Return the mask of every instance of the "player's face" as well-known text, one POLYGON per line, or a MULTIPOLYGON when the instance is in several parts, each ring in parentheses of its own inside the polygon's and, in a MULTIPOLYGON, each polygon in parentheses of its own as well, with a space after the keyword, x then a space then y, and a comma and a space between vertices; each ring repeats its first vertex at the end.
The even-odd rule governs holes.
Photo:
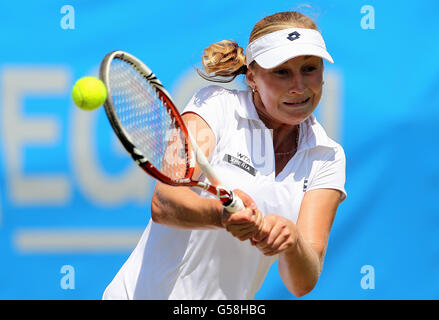
POLYGON ((323 62, 321 58, 314 56, 299 56, 288 61, 279 66, 272 69, 264 69, 255 63, 250 67, 247 73, 247 82, 257 91, 254 95, 254 103, 260 117, 269 127, 274 128, 280 125, 297 125, 310 116, 317 106, 320 100, 322 92, 323 66, 323 62))

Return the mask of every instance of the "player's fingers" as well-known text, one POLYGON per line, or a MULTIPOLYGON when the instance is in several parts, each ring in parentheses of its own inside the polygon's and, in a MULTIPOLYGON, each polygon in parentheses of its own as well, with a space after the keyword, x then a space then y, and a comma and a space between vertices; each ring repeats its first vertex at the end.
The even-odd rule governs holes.
POLYGON ((261 231, 263 227, 264 219, 262 214, 263 213, 258 210, 256 210, 255 219, 255 226, 257 226, 259 232, 260 231, 261 231))
POLYGON ((242 210, 234 213, 228 217, 227 222, 229 224, 254 224, 257 219, 257 215, 256 211, 250 208, 246 208, 242 210))
POLYGON ((237 224, 231 224, 227 225, 226 229, 234 236, 243 240, 243 238, 248 239, 252 238, 255 235, 259 232, 260 228, 260 221, 257 221, 257 219, 262 220, 261 218, 256 218, 256 221, 251 222, 247 223, 237 224))
POLYGON ((247 240, 253 238, 251 237, 255 234, 255 230, 253 229, 246 229, 248 230, 243 230, 239 233, 235 235, 234 236, 240 240, 243 241, 247 240))
POLYGON ((264 224, 269 224, 268 228, 265 226, 263 226, 261 234, 258 234, 256 238, 258 241, 257 247, 261 249, 261 250, 265 250, 271 247, 276 239, 277 239, 285 226, 279 220, 280 217, 273 215, 268 215, 264 220, 264 224), (262 235, 266 236, 262 238, 262 235))
POLYGON ((267 256, 270 256, 278 254, 286 250, 292 246, 293 244, 293 242, 287 241, 283 241, 280 243, 274 243, 272 246, 264 248, 265 249, 260 249, 263 254, 267 256))
POLYGON ((273 227, 268 236, 265 240, 264 242, 269 246, 274 246, 275 243, 278 238, 280 237, 284 227, 281 225, 277 223, 273 226, 273 227))
POLYGON ((241 190, 239 189, 234 189, 233 192, 235 194, 242 200, 245 207, 248 208, 256 209, 257 207, 256 202, 247 194, 241 190))
POLYGON ((257 232, 257 227, 256 227, 252 224, 235 224, 231 225, 228 225, 226 228, 227 231, 231 233, 235 236, 240 234, 245 233, 252 231, 253 233, 257 232))
POLYGON ((281 222, 274 226, 270 235, 264 241, 260 243, 258 248, 262 251, 264 255, 272 255, 277 254, 291 247, 296 244, 297 240, 296 239, 295 229, 291 225, 282 223, 281 222))
POLYGON ((282 245, 283 245, 286 239, 286 238, 281 235, 283 234, 279 234, 277 238, 275 238, 270 244, 270 237, 267 238, 267 242, 265 243, 261 243, 259 247, 258 247, 264 255, 273 255, 279 253, 282 245))
POLYGON ((259 243, 267 238, 270 233, 271 229, 274 226, 270 223, 271 222, 264 219, 266 218, 264 218, 258 231, 253 238, 253 240, 257 243, 259 243))

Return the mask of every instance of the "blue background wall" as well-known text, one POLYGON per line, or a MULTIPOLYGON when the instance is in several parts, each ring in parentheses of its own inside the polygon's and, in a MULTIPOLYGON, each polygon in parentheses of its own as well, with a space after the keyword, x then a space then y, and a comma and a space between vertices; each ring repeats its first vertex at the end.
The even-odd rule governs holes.
MULTIPOLYGON (((118 49, 130 52, 146 62, 181 103, 203 83, 192 76, 202 50, 211 43, 225 39, 234 39, 245 49, 252 26, 264 16, 277 12, 295 9, 303 2, 289 1, 87 1, 37 1, 1 2, 0 36, 1 42, 0 61, 0 299, 100 299, 104 290, 128 256, 149 219, 149 204, 153 182, 134 166, 115 140, 102 109, 88 114, 74 107, 70 95, 71 87, 79 77, 96 74, 100 61, 107 52, 118 49), (66 20, 67 14, 74 14, 74 20, 66 20)), ((301 10, 315 18, 336 64, 326 66, 326 91, 317 115, 333 137, 344 146, 347 157, 347 200, 340 206, 331 235, 323 273, 314 291, 301 299, 439 299, 439 185, 439 151, 437 125, 439 118, 439 29, 435 23, 439 6, 437 1, 322 1, 306 1, 311 7, 301 10), (374 21, 364 18, 373 13, 374 21), (362 12, 366 4, 372 7, 362 12)), ((256 299, 295 299, 282 284, 274 265, 256 299)), ((240 79, 235 86, 244 85, 240 79)))

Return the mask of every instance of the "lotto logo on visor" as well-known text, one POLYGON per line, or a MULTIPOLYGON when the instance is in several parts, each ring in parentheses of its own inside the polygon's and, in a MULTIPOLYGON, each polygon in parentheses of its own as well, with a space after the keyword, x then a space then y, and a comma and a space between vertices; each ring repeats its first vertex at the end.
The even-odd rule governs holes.
POLYGON ((263 36, 251 42, 248 46, 246 52, 246 65, 249 66, 254 60, 263 68, 268 69, 273 68, 291 59, 300 56, 311 55, 320 57, 333 64, 333 59, 327 51, 325 43, 321 35, 317 30, 301 28, 290 28, 288 29, 280 30, 263 36))
POLYGON ((287 39, 290 39, 288 40, 293 41, 299 38, 300 36, 300 34, 296 31, 293 32, 289 34, 288 35, 287 39))

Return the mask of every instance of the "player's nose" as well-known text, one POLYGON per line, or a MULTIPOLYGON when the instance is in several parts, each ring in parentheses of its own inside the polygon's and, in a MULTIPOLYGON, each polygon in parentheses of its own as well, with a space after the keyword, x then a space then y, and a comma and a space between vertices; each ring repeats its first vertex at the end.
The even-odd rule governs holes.
POLYGON ((290 84, 288 91, 288 93, 292 95, 299 94, 303 94, 306 89, 306 87, 303 76, 299 74, 300 75, 295 75, 290 84))

